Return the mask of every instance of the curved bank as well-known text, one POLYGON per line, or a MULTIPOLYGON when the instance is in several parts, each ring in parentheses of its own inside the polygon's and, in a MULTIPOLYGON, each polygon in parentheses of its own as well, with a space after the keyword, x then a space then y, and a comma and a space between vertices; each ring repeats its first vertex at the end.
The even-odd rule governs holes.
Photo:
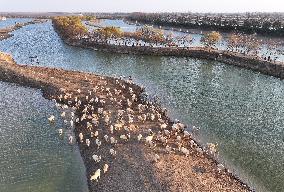
POLYGON ((12 32, 21 28, 28 25, 32 24, 41 23, 45 21, 46 20, 36 20, 38 19, 31 21, 23 23, 18 23, 13 26, 2 29, 0 29, 0 40, 4 40, 13 36, 12 32))
POLYGON ((114 53, 127 54, 141 55, 164 56, 189 57, 193 58, 210 60, 217 61, 228 64, 233 65, 240 67, 249 69, 268 75, 276 77, 282 79, 284 78, 284 62, 276 62, 264 60, 259 57, 255 56, 246 55, 234 52, 230 52, 222 50, 204 48, 202 47, 190 47, 186 48, 178 47, 162 47, 140 46, 134 46, 116 45, 101 43, 99 43, 89 40, 89 38, 81 39, 68 39, 62 35, 60 31, 56 29, 56 25, 53 25, 56 31, 59 35, 67 44, 84 48, 94 49, 96 50, 114 53))
MULTIPOLYGON (((212 158, 204 152, 200 153, 195 147, 191 148, 189 156, 182 155, 178 150, 174 150, 169 154, 165 152, 162 146, 157 146, 155 150, 144 145, 144 142, 137 142, 134 137, 140 132, 144 134, 150 128, 157 133, 159 122, 147 120, 145 123, 134 122, 141 129, 132 131, 133 138, 127 142, 119 141, 115 147, 117 152, 117 158, 103 157, 103 161, 108 163, 110 166, 108 173, 102 175, 98 183, 89 181, 90 177, 101 164, 95 164, 91 156, 94 153, 100 152, 104 155, 107 154, 108 146, 104 145, 98 150, 96 146, 92 145, 88 148, 85 143, 78 142, 81 154, 83 158, 87 171, 87 175, 90 191, 110 191, 114 190, 133 191, 251 191, 248 186, 243 183, 233 175, 226 169, 221 170, 217 167, 218 163, 212 158), (158 153, 160 157, 159 162, 153 162, 153 156, 158 153)), ((88 101, 84 98, 95 85, 102 85, 113 90, 118 87, 117 81, 126 87, 122 96, 129 99, 131 95, 126 91, 129 87, 133 88, 134 93, 139 97, 138 101, 133 105, 134 114, 139 116, 139 112, 136 107, 139 102, 146 103, 140 97, 143 91, 140 87, 122 80, 108 77, 104 77, 88 73, 68 71, 43 67, 34 67, 22 65, 17 65, 10 56, 0 54, 0 80, 15 83, 22 85, 41 89, 45 98, 56 100, 70 105, 73 101, 63 99, 60 101, 58 97, 61 94, 70 93, 82 100, 82 107, 88 101), (82 89, 81 93, 76 92, 77 89, 82 89)), ((105 100, 106 104, 103 106, 105 110, 111 110, 115 114, 121 108, 111 103, 106 92, 101 92, 97 92, 95 96, 105 100)), ((77 141, 79 141, 79 133, 83 132, 84 135, 89 135, 84 123, 76 123, 75 132, 77 141)), ((83 113, 78 109, 75 114, 79 117, 83 113)), ((191 137, 189 140, 183 139, 185 147, 190 139, 194 141, 191 137)), ((167 116, 163 115, 164 120, 171 124, 167 116)), ((101 126, 102 131, 108 134, 110 133, 101 126)), ((122 109, 126 109, 126 105, 122 105, 122 109)), ((95 105, 96 109, 101 106, 95 105)))

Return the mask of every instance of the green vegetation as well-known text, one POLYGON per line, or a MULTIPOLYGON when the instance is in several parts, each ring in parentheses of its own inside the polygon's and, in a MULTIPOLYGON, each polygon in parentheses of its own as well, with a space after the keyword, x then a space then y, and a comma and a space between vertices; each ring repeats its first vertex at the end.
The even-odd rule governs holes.
POLYGON ((79 16, 63 16, 61 17, 54 17, 52 21, 53 21, 53 25, 57 28, 56 29, 60 31, 60 35, 61 33, 65 38, 72 39, 79 39, 87 34, 88 30, 87 29, 82 23, 81 20, 82 22, 83 17, 79 16))

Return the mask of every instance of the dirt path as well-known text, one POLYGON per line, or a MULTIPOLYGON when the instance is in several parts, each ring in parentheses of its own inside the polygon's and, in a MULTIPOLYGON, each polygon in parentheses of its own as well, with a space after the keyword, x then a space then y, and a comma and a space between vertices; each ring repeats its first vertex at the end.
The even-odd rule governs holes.
POLYGON ((49 68, 18 65, 13 62, 12 58, 6 55, 0 54, 0 80, 19 84, 25 86, 41 89, 45 98, 50 99, 55 99, 57 102, 71 106, 76 106, 76 116, 81 118, 86 113, 86 119, 75 123, 75 134, 86 169, 89 187, 90 191, 104 191, 108 192, 113 191, 129 192, 156 191, 174 191, 199 192, 234 191, 238 192, 245 191, 250 191, 250 189, 226 170, 227 169, 218 170, 216 161, 211 158, 195 143, 191 136, 183 137, 184 131, 182 130, 174 132, 172 128, 173 123, 167 118, 162 109, 142 99, 141 95, 143 91, 140 87, 123 80, 87 73, 75 72, 49 68), (105 174, 101 171, 101 178, 97 181, 90 181, 90 177, 94 174, 97 169, 102 169, 105 163, 109 165, 109 169, 105 174), (169 154, 158 135, 165 137, 164 133, 166 129, 171 132, 167 139, 166 145, 171 147, 169 154), (149 147, 145 142, 145 137, 150 136, 148 128, 155 134, 151 144, 156 146, 149 147), (179 144, 189 150, 188 158, 177 149, 179 144), (117 144, 112 144, 104 139, 104 135, 108 135, 108 139, 112 136, 117 140, 117 144), (124 126, 119 129, 113 131, 109 126, 124 122, 124 126), (93 154, 101 155, 101 161, 97 164, 92 157, 93 154), (131 106, 127 105, 127 99, 131 100, 134 94, 138 97, 132 102, 131 106), (120 118, 119 110, 126 110, 131 107, 132 112, 123 112, 120 118), (122 134, 130 136, 127 141, 120 139, 122 134), (100 140, 102 144, 99 148, 96 144, 95 138, 100 140), (162 130, 160 129, 161 121, 168 126, 162 130), (109 150, 113 148, 116 152, 115 156, 111 155, 109 150), (80 142, 79 133, 82 133, 84 137, 83 142, 80 142), (99 114, 98 108, 103 108, 105 114, 99 114), (146 120, 141 120, 142 114, 148 114, 146 120), (86 144, 85 139, 89 139, 91 142, 89 148, 86 144), (98 98, 99 102, 92 103, 91 98, 98 98), (138 134, 142 134, 143 137, 139 142, 137 138, 138 134), (70 94, 73 96, 60 99, 59 96, 64 96, 70 94), (88 128, 86 123, 92 120, 92 126, 88 128), (91 134, 98 130, 99 135, 95 137, 91 134), (109 114, 110 120, 106 123, 106 114, 109 114), (94 107, 83 112, 86 106, 94 107), (177 136, 181 136, 182 140, 177 143, 177 136), (155 114, 155 119, 150 120, 151 114, 155 114), (115 95, 115 89, 123 91, 115 95), (139 104, 143 104, 145 109, 140 109, 139 104), (132 122, 128 119, 129 115, 134 118, 132 122), (93 121, 95 116, 97 119, 97 126, 93 121), (82 102, 79 106, 76 97, 82 102), (160 160, 154 161, 157 154, 160 160), (131 92, 129 88, 133 88, 133 94, 131 92), (80 93, 76 90, 80 89, 80 93))

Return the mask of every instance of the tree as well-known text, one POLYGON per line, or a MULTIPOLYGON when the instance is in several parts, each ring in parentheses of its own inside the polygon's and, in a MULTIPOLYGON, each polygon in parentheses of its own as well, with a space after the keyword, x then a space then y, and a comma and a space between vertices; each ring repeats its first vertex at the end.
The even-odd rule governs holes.
POLYGON ((256 35, 246 35, 248 36, 244 36, 243 42, 243 46, 247 54, 257 55, 260 48, 260 44, 259 40, 254 36, 256 35))
POLYGON ((193 41, 193 37, 189 34, 184 36, 184 40, 189 44, 191 44, 193 41))
POLYGON ((235 50, 233 49, 238 49, 241 45, 242 39, 242 35, 240 34, 233 34, 229 35, 227 42, 227 48, 231 51, 235 50))
POLYGON ((110 37, 116 38, 121 37, 123 35, 123 31, 120 28, 111 26, 112 27, 105 27, 97 29, 97 30, 94 32, 99 33, 97 34, 105 39, 112 38, 110 37))
POLYGON ((166 34, 164 38, 165 38, 165 42, 169 45, 171 45, 169 46, 175 45, 175 40, 174 36, 172 32, 170 32, 166 34))
POLYGON ((84 16, 83 19, 87 21, 92 21, 96 20, 96 17, 94 16, 86 15, 88 16, 84 16))
POLYGON ((201 39, 201 43, 206 47, 211 47, 209 48, 215 47, 218 42, 222 39, 222 37, 220 33, 215 31, 213 31, 204 35, 203 36, 201 39))
POLYGON ((88 32, 87 28, 82 24, 82 21, 80 16, 71 16, 65 17, 54 17, 52 21, 57 30, 59 30, 62 36, 66 37, 64 38, 74 39, 79 38, 87 34, 88 32))
POLYGON ((165 38, 162 30, 153 28, 154 27, 146 25, 142 27, 137 29, 135 33, 135 36, 137 36, 137 38, 148 42, 153 42, 158 43, 156 42, 164 43, 166 40, 166 38, 165 38))

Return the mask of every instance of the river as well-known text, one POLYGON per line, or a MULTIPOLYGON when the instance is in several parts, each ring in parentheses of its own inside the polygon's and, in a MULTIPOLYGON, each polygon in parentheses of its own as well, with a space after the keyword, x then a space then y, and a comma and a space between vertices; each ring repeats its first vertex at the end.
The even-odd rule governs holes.
POLYGON ((33 20, 29 18, 6 18, 8 19, 4 21, 0 21, 0 29, 3 29, 4 28, 13 26, 17 23, 23 23, 28 22, 33 20))
MULTIPOLYGON (((42 93, 38 90, 27 88, 17 86, 13 84, 0 82, 0 109, 1 113, 0 118, 0 149, 1 153, 0 158, 0 192, 21 192, 25 191, 34 192, 53 192, 57 191, 64 192, 87 192, 88 190, 86 181, 85 170, 77 145, 70 146, 67 141, 67 133, 59 138, 58 131, 59 128, 65 127, 63 122, 60 118, 60 113, 55 107, 55 103, 47 100, 42 97, 42 93), (47 118, 51 115, 55 115, 58 120, 56 124, 52 126, 48 123, 47 118)), ((73 134, 70 129, 69 134, 73 134)))
MULTIPOLYGON (((254 37, 258 40, 259 44, 259 51, 258 56, 263 57, 268 57, 270 55, 269 46, 267 45, 271 44, 278 44, 279 46, 277 49, 279 50, 272 54, 278 57, 275 59, 278 61, 284 61, 284 42, 283 38, 268 37, 257 35, 254 37)), ((178 29, 173 30, 173 29, 168 28, 166 29, 162 29, 162 32, 166 35, 171 34, 173 37, 178 39, 180 37, 189 36, 193 39, 191 43, 182 43, 182 44, 177 40, 173 41, 177 44, 182 47, 187 46, 202 46, 201 40, 202 36, 202 33, 208 33, 209 31, 194 30, 178 29)), ((119 27, 122 31, 127 32, 135 32, 137 28, 141 27, 141 24, 136 24, 138 25, 127 23, 122 19, 113 20, 105 19, 101 19, 95 24, 96 26, 105 27, 112 26, 119 27)), ((220 42, 216 44, 217 49, 226 50, 227 46, 227 42, 228 38, 231 33, 227 33, 221 32, 222 38, 220 42)), ((89 30, 91 31, 97 28, 97 27, 86 25, 89 30)), ((157 29, 159 27, 154 25, 153 27, 157 29)))
POLYGON ((284 84, 281 80, 249 70, 236 67, 217 62, 187 58, 143 56, 113 54, 73 47, 64 44, 52 28, 51 22, 26 26, 14 32, 14 36, 0 43, 0 50, 12 54, 17 62, 26 64, 62 68, 72 70, 92 72, 114 76, 127 76, 131 75, 135 82, 146 87, 146 91, 152 96, 156 95, 160 98, 161 104, 169 109, 170 116, 181 120, 190 126, 194 125, 200 128, 195 134, 202 143, 211 142, 217 142, 219 149, 219 157, 227 166, 258 191, 284 192, 284 186, 284 106, 284 84), (39 63, 32 62, 29 57, 37 55, 39 63))

